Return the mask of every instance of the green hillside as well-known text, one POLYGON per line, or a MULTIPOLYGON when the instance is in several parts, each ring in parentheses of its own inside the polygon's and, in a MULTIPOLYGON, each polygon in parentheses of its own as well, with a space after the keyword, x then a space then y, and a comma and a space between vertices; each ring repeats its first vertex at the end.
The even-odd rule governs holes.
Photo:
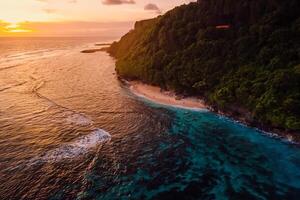
POLYGON ((201 0, 196 3, 192 3, 175 8, 164 15, 154 19, 137 22, 134 29, 127 34, 118 42, 113 43, 108 52, 117 59, 116 70, 121 77, 129 79, 138 79, 150 84, 158 85, 164 88, 174 90, 181 94, 202 96, 211 105, 216 109, 243 116, 250 122, 286 131, 300 132, 300 0, 294 0, 284 1, 280 0, 201 0))

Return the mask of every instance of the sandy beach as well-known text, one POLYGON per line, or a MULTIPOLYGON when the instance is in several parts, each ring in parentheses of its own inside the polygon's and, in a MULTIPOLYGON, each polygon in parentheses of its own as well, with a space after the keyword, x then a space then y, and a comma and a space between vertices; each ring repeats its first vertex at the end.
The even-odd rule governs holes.
POLYGON ((160 104, 178 107, 193 109, 208 109, 208 107, 202 100, 195 98, 190 97, 186 98, 178 98, 173 92, 169 91, 162 91, 160 87, 153 86, 136 81, 131 81, 130 83, 129 81, 131 91, 138 96, 141 96, 147 99, 160 104))

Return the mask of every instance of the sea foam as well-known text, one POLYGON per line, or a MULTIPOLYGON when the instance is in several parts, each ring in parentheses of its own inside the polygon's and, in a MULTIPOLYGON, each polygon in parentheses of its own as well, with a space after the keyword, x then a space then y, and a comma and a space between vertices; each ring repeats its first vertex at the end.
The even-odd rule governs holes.
POLYGON ((100 144, 108 141, 111 139, 111 135, 107 132, 101 129, 97 129, 85 136, 80 137, 76 140, 75 141, 70 143, 64 144, 57 148, 49 151, 42 155, 38 156, 38 157, 33 159, 30 163, 32 164, 36 164, 42 162, 59 162, 63 160, 68 159, 74 158, 85 155, 88 151, 100 144))
POLYGON ((66 119, 67 122, 70 123, 84 126, 87 125, 92 125, 93 123, 91 119, 90 119, 86 116, 82 114, 74 113, 76 114, 69 115, 66 119))

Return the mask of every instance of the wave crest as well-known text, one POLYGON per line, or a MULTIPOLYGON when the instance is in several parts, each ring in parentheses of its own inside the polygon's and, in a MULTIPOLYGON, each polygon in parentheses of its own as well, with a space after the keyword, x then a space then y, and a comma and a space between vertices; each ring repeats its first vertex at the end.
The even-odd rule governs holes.
POLYGON ((68 144, 61 145, 61 146, 53 150, 51 150, 40 156, 32 160, 32 164, 43 162, 59 162, 65 159, 69 159, 84 155, 85 154, 91 149, 94 148, 101 143, 107 142, 111 139, 111 135, 107 132, 101 129, 96 129, 88 135, 80 137, 76 140, 75 141, 68 144))

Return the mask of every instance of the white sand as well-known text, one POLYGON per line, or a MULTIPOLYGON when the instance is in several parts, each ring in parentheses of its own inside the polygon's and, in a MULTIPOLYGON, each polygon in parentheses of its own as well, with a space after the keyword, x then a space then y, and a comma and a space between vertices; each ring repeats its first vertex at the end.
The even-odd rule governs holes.
POLYGON ((136 81, 133 81, 129 82, 131 86, 130 88, 133 93, 139 96, 142 96, 154 102, 161 104, 179 107, 194 109, 208 109, 208 108, 202 100, 195 98, 188 97, 190 98, 188 98, 176 99, 176 95, 172 92, 168 91, 163 91, 158 87, 145 84, 136 81))

